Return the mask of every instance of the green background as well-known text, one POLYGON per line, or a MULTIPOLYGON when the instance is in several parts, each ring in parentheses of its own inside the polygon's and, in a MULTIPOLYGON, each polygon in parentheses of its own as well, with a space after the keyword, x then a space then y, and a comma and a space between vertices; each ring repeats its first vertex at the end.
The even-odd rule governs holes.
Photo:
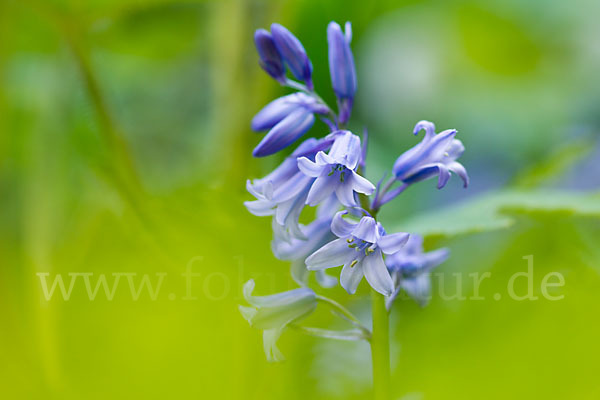
MULTIPOLYGON (((464 191, 455 176, 442 192, 430 180, 409 190, 380 214, 387 229, 427 233, 426 248, 449 247, 453 256, 440 267, 446 293, 457 291, 453 273, 462 273, 462 293, 473 296, 471 272, 493 274, 480 287, 481 300, 443 300, 437 279, 431 304, 423 309, 407 298, 398 301, 392 313, 392 386, 397 399, 599 399, 598 381, 600 281, 600 196, 600 150, 596 142, 600 126, 600 4, 596 1, 330 1, 265 1, 1 0, 0 15, 0 396, 9 399, 201 398, 206 399, 361 399, 370 396, 370 356, 367 344, 327 341, 286 331, 279 342, 287 361, 269 365, 264 357, 260 332, 249 327, 237 310, 243 282, 254 277, 258 295, 294 288, 287 263, 275 260, 270 251, 270 219, 251 216, 243 206, 246 179, 263 176, 280 162, 284 155, 253 160, 251 150, 263 135, 250 132, 249 120, 267 101, 287 92, 259 69, 252 39, 253 31, 277 20, 299 36, 313 62, 317 92, 333 104, 327 63, 326 28, 328 21, 352 21, 359 86, 351 128, 359 133, 367 125, 371 136, 367 177, 376 182, 400 153, 417 143, 410 130, 419 119, 434 120, 439 130, 456 127, 467 150, 461 161, 471 174, 472 186, 464 191), (123 277, 112 301, 101 292, 90 301, 80 278, 68 301, 57 295, 46 301, 38 274, 90 273, 108 275, 118 272, 148 274, 154 284, 158 273, 167 273, 155 301, 145 291, 134 301, 123 277), (507 282, 514 273, 526 271, 528 255, 534 256, 534 301, 517 301, 507 297, 507 282), (540 282, 548 272, 561 272, 566 284, 549 292, 564 299, 552 302, 541 297, 540 282), (184 273, 188 264, 200 275, 193 278, 193 299, 186 300, 184 273)), ((368 288, 364 282, 352 298, 339 287, 323 291, 369 321, 368 288)), ((334 318, 320 309, 309 321, 315 325, 336 329, 334 318)), ((316 123, 310 135, 325 135, 326 126, 316 123)), ((525 280, 517 280, 517 293, 527 292, 525 280)))

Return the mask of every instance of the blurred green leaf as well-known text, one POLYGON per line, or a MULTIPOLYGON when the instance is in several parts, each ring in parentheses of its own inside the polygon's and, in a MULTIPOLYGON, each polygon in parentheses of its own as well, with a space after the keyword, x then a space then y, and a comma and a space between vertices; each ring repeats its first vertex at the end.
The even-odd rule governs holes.
POLYGON ((396 230, 412 232, 417 232, 425 236, 454 236, 464 234, 491 231, 510 227, 515 222, 514 213, 557 213, 593 217, 600 217, 600 199, 596 194, 551 190, 522 191, 518 190, 504 190, 491 192, 453 206, 447 207, 435 212, 418 215, 399 225, 396 230))

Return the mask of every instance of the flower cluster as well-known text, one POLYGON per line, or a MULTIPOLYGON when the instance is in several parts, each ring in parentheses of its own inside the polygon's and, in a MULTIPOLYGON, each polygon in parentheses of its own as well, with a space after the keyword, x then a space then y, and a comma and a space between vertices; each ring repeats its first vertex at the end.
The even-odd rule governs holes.
POLYGON ((465 149, 456 137, 457 130, 451 129, 436 134, 434 123, 420 120, 414 127, 414 134, 425 131, 422 141, 399 156, 393 166, 391 178, 383 185, 383 177, 377 187, 363 176, 366 163, 366 132, 362 138, 347 129, 357 88, 356 70, 351 48, 352 32, 350 22, 343 29, 332 21, 327 29, 329 67, 332 87, 337 100, 336 111, 316 93, 312 78, 313 66, 302 44, 290 31, 278 24, 272 24, 270 31, 260 29, 256 31, 255 40, 260 66, 280 84, 296 91, 268 103, 253 119, 250 127, 255 131, 268 131, 252 153, 256 157, 268 156, 291 146, 312 128, 317 118, 324 123, 321 137, 304 139, 275 170, 263 178, 247 182, 247 189, 256 199, 244 203, 251 213, 258 216, 271 216, 274 235, 272 249, 275 257, 292 262, 292 276, 302 288, 266 297, 252 297, 253 281, 247 283, 244 291, 246 299, 254 308, 241 307, 242 313, 253 326, 264 330, 265 348, 269 359, 282 359, 274 343, 284 329, 312 312, 320 298, 308 286, 309 271, 315 271, 318 283, 325 288, 337 285, 337 279, 324 273, 325 269, 341 267, 340 284, 350 294, 354 294, 364 276, 372 289, 386 296, 388 309, 402 289, 423 306, 429 297, 429 271, 449 257, 446 248, 424 254, 420 235, 401 232, 388 234, 376 217, 381 207, 397 197, 410 186, 418 182, 437 177, 437 188, 444 188, 452 173, 460 176, 466 188, 469 182, 466 170, 457 160, 465 149), (316 207, 315 220, 307 225, 299 223, 300 215, 306 207, 316 207))

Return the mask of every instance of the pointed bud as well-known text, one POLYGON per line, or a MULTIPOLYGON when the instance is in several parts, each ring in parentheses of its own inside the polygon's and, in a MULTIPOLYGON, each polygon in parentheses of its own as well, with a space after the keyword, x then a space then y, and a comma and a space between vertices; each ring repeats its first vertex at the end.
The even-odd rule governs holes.
POLYGON ((334 22, 330 22, 327 32, 329 51, 329 63, 332 86, 338 98, 339 109, 339 118, 341 123, 345 123, 349 118, 352 107, 354 95, 357 88, 357 84, 355 67, 353 55, 350 48, 351 32, 351 27, 349 23, 346 24, 346 34, 343 33, 340 26, 334 22))
POLYGON ((311 90, 313 89, 312 78, 312 70, 313 68, 304 48, 301 43, 291 32, 281 25, 275 23, 271 25, 271 31, 274 42, 280 54, 294 76, 298 79, 304 81, 308 88, 311 90))
POLYGON ((285 83, 285 74, 286 70, 281 55, 278 51, 272 36, 269 32, 263 29, 258 29, 255 33, 254 37, 255 43, 260 59, 260 66, 272 77, 282 84, 285 83))

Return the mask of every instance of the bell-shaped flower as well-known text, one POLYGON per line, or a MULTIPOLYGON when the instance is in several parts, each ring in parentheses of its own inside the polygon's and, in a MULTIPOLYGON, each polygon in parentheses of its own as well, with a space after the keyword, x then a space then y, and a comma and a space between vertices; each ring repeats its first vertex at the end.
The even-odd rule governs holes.
POLYGON ((285 85, 286 79, 286 69, 280 53, 276 46, 272 36, 269 32, 263 29, 257 29, 254 36, 255 43, 260 59, 260 65, 269 75, 280 83, 285 85))
POLYGON ((321 270, 343 265, 340 277, 340 282, 343 288, 350 294, 354 294, 364 275, 373 289, 387 296, 391 295, 394 290, 394 283, 386 266, 383 259, 383 254, 389 255, 398 252, 407 241, 409 237, 409 233, 396 233, 387 235, 380 223, 370 216, 363 216, 358 223, 352 223, 342 218, 348 211, 340 211, 334 216, 331 226, 331 231, 339 238, 323 246, 305 260, 308 270, 321 270))
POLYGON ((422 306, 427 304, 431 296, 431 290, 430 271, 445 261, 449 255, 449 250, 444 248, 429 252, 423 252, 423 238, 418 235, 411 235, 406 245, 399 251, 387 257, 385 261, 394 282, 395 289, 391 296, 386 299, 386 303, 388 310, 402 289, 412 298, 422 306))
POLYGON ((359 137, 348 131, 339 131, 331 149, 328 154, 322 151, 316 153, 315 162, 305 157, 298 158, 298 167, 308 177, 316 178, 309 191, 306 203, 313 206, 321 202, 334 193, 344 206, 353 207, 358 205, 354 195, 355 192, 362 193, 368 195, 372 194, 375 189, 374 185, 365 178, 359 175, 356 171, 362 152, 359 137))
POLYGON ((321 114, 328 114, 329 108, 314 97, 301 93, 294 93, 279 98, 266 105, 260 112, 256 114, 252 121, 251 126, 254 131, 259 131, 270 130, 267 134, 252 152, 255 157, 261 157, 269 155, 281 150, 294 142, 312 127, 315 120, 314 113, 321 114))
POLYGON ((456 161, 464 151, 464 147, 460 140, 455 139, 456 130, 450 129, 436 134, 434 124, 427 121, 420 121, 415 126, 413 134, 417 135, 421 130, 425 130, 425 137, 421 142, 398 157, 393 167, 393 172, 397 180, 409 185, 427 179, 438 176, 438 189, 444 188, 450 177, 450 172, 457 174, 463 181, 464 187, 468 187, 469 179, 466 170, 461 164, 456 161))
POLYGON ((318 151, 330 148, 335 136, 330 135, 321 139, 310 138, 303 142, 290 157, 286 158, 282 164, 266 177, 252 181, 247 181, 247 189, 257 200, 243 203, 251 213, 258 216, 274 216, 275 223, 279 225, 281 231, 287 235, 287 240, 293 237, 306 239, 300 228, 298 221, 300 214, 305 206, 309 191, 315 179, 307 176, 298 169, 297 157, 303 156, 313 159, 318 151))
POLYGON ((287 29, 279 24, 275 23, 271 25, 271 33, 276 46, 288 67, 294 76, 298 79, 304 81, 309 90, 313 90, 312 75, 313 67, 301 42, 287 29))
MULTIPOLYGON (((300 224, 300 229, 305 238, 303 239, 287 236, 281 226, 274 221, 273 225, 274 237, 271 245, 273 253, 277 259, 291 261, 291 273, 292 277, 299 285, 304 286, 308 285, 309 271, 306 267, 304 260, 311 254, 321 247, 335 238, 330 228, 333 216, 339 208, 339 203, 334 195, 327 200, 321 204, 317 212, 317 218, 312 222, 306 226, 300 224)), ((326 274, 325 271, 320 270, 315 273, 316 281, 323 287, 329 288, 337 285, 337 279, 326 274)))
POLYGON ((263 338, 264 350, 268 361, 282 361, 284 357, 276 346, 276 342, 283 331, 290 324, 296 322, 307 316, 314 311, 317 305, 316 294, 310 289, 305 287, 267 296, 252 296, 255 285, 253 280, 249 280, 244 286, 243 291, 244 298, 252 307, 239 306, 240 312, 252 327, 263 330, 263 338))
POLYGON ((336 22, 330 22, 327 29, 328 45, 328 52, 329 64, 332 86, 337 97, 339 109, 339 123, 345 123, 349 119, 357 86, 356 72, 354 60, 350 45, 352 33, 351 29, 351 25, 348 21, 345 26, 345 34, 336 22))

